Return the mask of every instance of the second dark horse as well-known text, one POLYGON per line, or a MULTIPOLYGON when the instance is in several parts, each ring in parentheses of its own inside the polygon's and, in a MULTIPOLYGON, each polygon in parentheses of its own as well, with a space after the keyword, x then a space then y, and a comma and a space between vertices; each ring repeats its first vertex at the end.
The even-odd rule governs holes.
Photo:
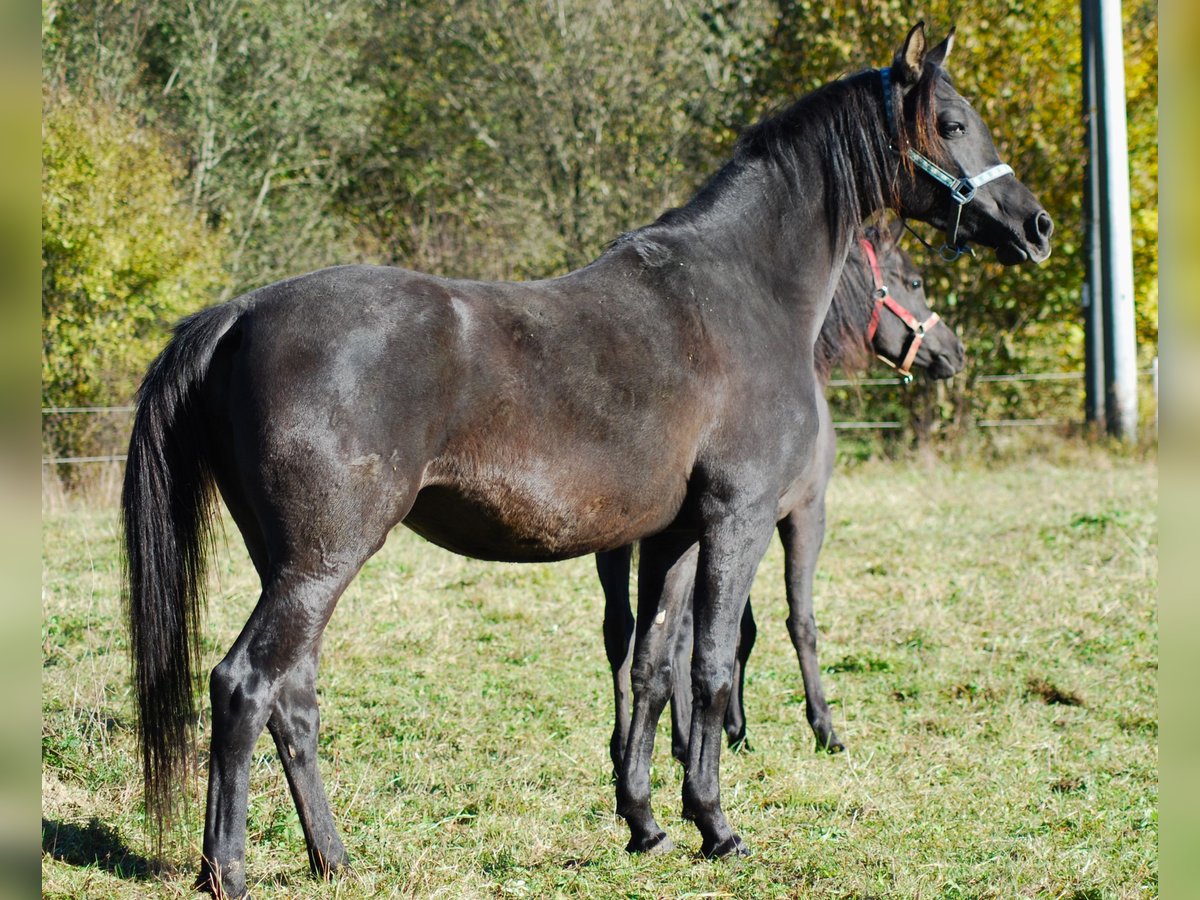
MULTIPOLYGON (((953 246, 989 245, 1003 264, 1047 257, 1051 219, 1028 190, 1000 164, 987 128, 941 68, 950 41, 928 50, 921 24, 909 32, 890 69, 870 70, 833 82, 744 134, 733 159, 684 207, 619 240, 594 263, 557 279, 523 284, 455 281, 388 267, 338 266, 274 284, 187 318, 150 369, 140 391, 122 497, 134 674, 150 821, 163 822, 189 757, 209 521, 217 490, 239 528, 263 585, 245 627, 209 679, 212 736, 200 887, 233 896, 244 894, 246 823, 252 748, 265 727, 273 736, 301 822, 312 870, 325 877, 348 863, 318 768, 317 670, 322 635, 342 591, 399 522, 449 550, 485 559, 544 562, 642 542, 639 595, 659 596, 689 549, 698 544, 694 602, 693 709, 683 801, 711 856, 745 851, 721 809, 718 765, 742 607, 793 477, 813 456, 819 419, 812 348, 860 223, 885 207, 945 229, 953 246), (956 192, 915 164, 917 158, 955 175, 956 192)), ((637 851, 670 846, 650 811, 649 761, 654 725, 671 689, 655 672, 654 644, 639 637, 633 671, 635 704, 616 800, 637 851)))
MULTIPOLYGON (((776 526, 785 552, 785 582, 789 611, 787 627, 798 658, 805 691, 806 714, 819 750, 838 751, 845 749, 835 731, 822 684, 816 649, 817 633, 813 610, 813 578, 825 531, 825 496, 836 454, 836 439, 824 391, 833 369, 863 370, 874 354, 907 378, 916 367, 937 379, 948 378, 962 370, 965 350, 954 332, 927 308, 920 271, 895 242, 901 230, 899 221, 888 232, 872 228, 852 250, 814 348, 820 428, 814 458, 796 478, 780 505, 786 512, 776 526)), ((633 547, 596 554, 597 569, 605 597, 604 642, 613 678, 615 715, 610 751, 616 775, 624 756, 630 720, 630 670, 634 648, 635 619, 630 606, 629 580, 633 547)), ((690 659, 692 639, 690 615, 683 615, 677 625, 672 668, 672 754, 681 762, 686 762, 691 710, 690 659)), ((749 597, 742 616, 734 674, 723 724, 731 747, 740 747, 746 737, 743 683, 746 662, 756 639, 757 629, 749 597)), ((691 591, 690 581, 678 584, 680 590, 691 591)), ((688 602, 680 601, 684 611, 691 611, 688 602)))

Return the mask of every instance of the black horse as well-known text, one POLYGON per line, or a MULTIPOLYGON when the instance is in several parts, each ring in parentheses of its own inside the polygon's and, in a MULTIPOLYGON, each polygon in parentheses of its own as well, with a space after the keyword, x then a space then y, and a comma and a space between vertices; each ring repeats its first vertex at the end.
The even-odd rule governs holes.
MULTIPOLYGON (((964 348, 954 332, 927 307, 921 274, 910 256, 895 243, 902 228, 898 220, 888 232, 871 228, 852 249, 815 345, 818 409, 820 425, 815 455, 786 493, 785 514, 776 526, 785 549, 785 580, 789 611, 787 626, 798 657, 805 690, 807 718, 816 737, 818 750, 838 751, 845 749, 834 730, 818 667, 812 588, 815 566, 825 533, 825 496, 836 454, 836 439, 824 391, 834 368, 852 371, 865 370, 873 355, 909 379, 912 367, 923 369, 932 378, 945 379, 963 370, 964 348)), ((633 547, 596 554, 597 569, 605 597, 604 640, 613 678, 615 713, 610 752, 616 774, 623 760, 630 720, 630 669, 634 647, 635 619, 630 606, 629 579, 633 547)), ((686 762, 691 710, 689 667, 692 639, 689 613, 676 624, 672 695, 672 754, 681 762, 686 762)), ((758 634, 749 597, 742 616, 734 674, 724 720, 729 746, 737 748, 745 741, 746 723, 742 691, 745 666, 758 634)), ((690 582, 679 586, 690 591, 690 582)))
MULTIPOLYGON (((683 800, 710 856, 742 850, 719 805, 718 759, 742 606, 793 476, 814 454, 819 418, 812 348, 859 224, 884 207, 952 231, 951 245, 990 245, 1004 264, 1046 258, 1052 224, 1035 198, 1015 177, 1000 177, 990 133, 940 68, 949 41, 928 52, 922 24, 910 31, 890 70, 871 70, 830 84, 747 132, 732 158, 686 206, 617 241, 596 261, 561 278, 521 284, 456 281, 388 267, 340 266, 272 284, 183 320, 141 387, 122 494, 131 638, 149 816, 161 825, 188 756, 205 558, 215 491, 220 491, 262 580, 262 594, 240 635, 209 677, 212 737, 200 886, 217 893, 243 894, 248 781, 252 750, 264 726, 275 739, 316 874, 328 875, 348 862, 318 770, 316 673, 322 633, 344 588, 399 522, 447 549, 483 559, 546 562, 642 542, 641 597, 659 595, 686 551, 698 542, 691 740, 683 800), (983 184, 970 203, 918 170, 913 157, 937 161, 938 171, 987 172, 961 185, 983 184)), ((633 669, 635 707, 617 807, 631 825, 633 850, 667 846, 649 810, 649 739, 670 685, 659 688, 651 641, 639 638, 633 669)))

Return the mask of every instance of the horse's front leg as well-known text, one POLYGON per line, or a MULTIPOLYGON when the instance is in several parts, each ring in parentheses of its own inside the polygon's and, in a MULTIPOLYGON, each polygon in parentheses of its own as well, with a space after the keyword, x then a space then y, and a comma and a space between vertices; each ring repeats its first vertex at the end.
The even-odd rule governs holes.
POLYGON ((617 811, 629 824, 631 836, 627 849, 631 852, 662 852, 674 846, 654 818, 650 802, 650 764, 657 722, 672 690, 672 653, 674 646, 675 627, 682 605, 689 601, 691 578, 695 563, 696 549, 692 538, 675 535, 660 535, 642 541, 639 568, 636 640, 631 676, 634 701, 628 740, 617 783, 617 811))
MULTIPOLYGON (((692 615, 692 603, 687 603, 679 624, 675 650, 674 685, 671 700, 672 722, 672 754, 683 766, 687 764, 692 712, 691 660, 694 625, 692 615)), ((750 597, 747 599, 740 626, 731 691, 724 718, 724 727, 731 750, 738 751, 749 748, 746 738, 746 719, 744 705, 745 664, 756 641, 757 628, 753 616, 750 597)))
POLYGON ((779 523, 779 531, 785 550, 785 576, 789 613, 787 625, 800 665, 804 688, 807 719, 816 738, 817 752, 839 752, 845 749, 835 732, 831 713, 824 693, 817 653, 817 635, 813 607, 813 584, 817 558, 822 545, 825 528, 824 491, 809 502, 797 508, 779 523))
POLYGON ((719 519, 702 535, 694 596, 694 637, 692 661, 692 695, 693 709, 688 761, 683 786, 683 815, 695 821, 703 836, 702 853, 707 856, 744 855, 748 852, 740 837, 732 830, 720 806, 719 762, 723 739, 723 722, 732 687, 739 624, 755 571, 769 542, 774 524, 773 508, 746 511, 719 519))
POLYGON ((634 617, 631 609, 629 583, 632 552, 632 544, 621 548, 596 554, 595 561, 605 600, 603 631, 606 653, 612 674, 614 697, 614 726, 610 743, 610 755, 615 780, 621 768, 629 733, 631 715, 630 692, 630 674, 634 645, 634 617))

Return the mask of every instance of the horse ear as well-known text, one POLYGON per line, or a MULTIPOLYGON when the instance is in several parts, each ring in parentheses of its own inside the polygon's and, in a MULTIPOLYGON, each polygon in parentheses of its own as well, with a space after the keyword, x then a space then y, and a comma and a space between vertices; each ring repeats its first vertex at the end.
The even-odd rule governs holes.
POLYGON ((952 49, 956 28, 952 27, 944 40, 928 52, 925 61, 939 67, 944 67, 946 58, 952 49))
POLYGON ((898 246, 901 237, 902 237, 905 227, 903 219, 897 216, 893 216, 888 223, 888 232, 892 245, 898 246))
POLYGON ((903 84, 915 84, 919 79, 923 70, 926 54, 927 45, 923 19, 911 28, 901 48, 897 51, 892 64, 892 71, 897 82, 903 84))

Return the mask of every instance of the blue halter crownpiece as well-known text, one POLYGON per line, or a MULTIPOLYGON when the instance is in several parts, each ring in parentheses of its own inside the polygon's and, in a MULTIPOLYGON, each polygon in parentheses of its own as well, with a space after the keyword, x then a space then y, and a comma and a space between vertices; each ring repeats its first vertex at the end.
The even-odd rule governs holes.
MULTIPOLYGON (((940 249, 940 254, 948 261, 952 261, 969 249, 957 245, 957 233, 961 217, 962 207, 973 199, 978 188, 1005 175, 1014 174, 1012 168, 1006 164, 1001 163, 973 176, 956 177, 910 146, 906 155, 920 169, 949 190, 951 198, 957 205, 953 229, 948 232, 948 240, 940 249)), ((877 69, 880 77, 889 137, 896 137, 898 133, 892 99, 890 68, 877 69)))

